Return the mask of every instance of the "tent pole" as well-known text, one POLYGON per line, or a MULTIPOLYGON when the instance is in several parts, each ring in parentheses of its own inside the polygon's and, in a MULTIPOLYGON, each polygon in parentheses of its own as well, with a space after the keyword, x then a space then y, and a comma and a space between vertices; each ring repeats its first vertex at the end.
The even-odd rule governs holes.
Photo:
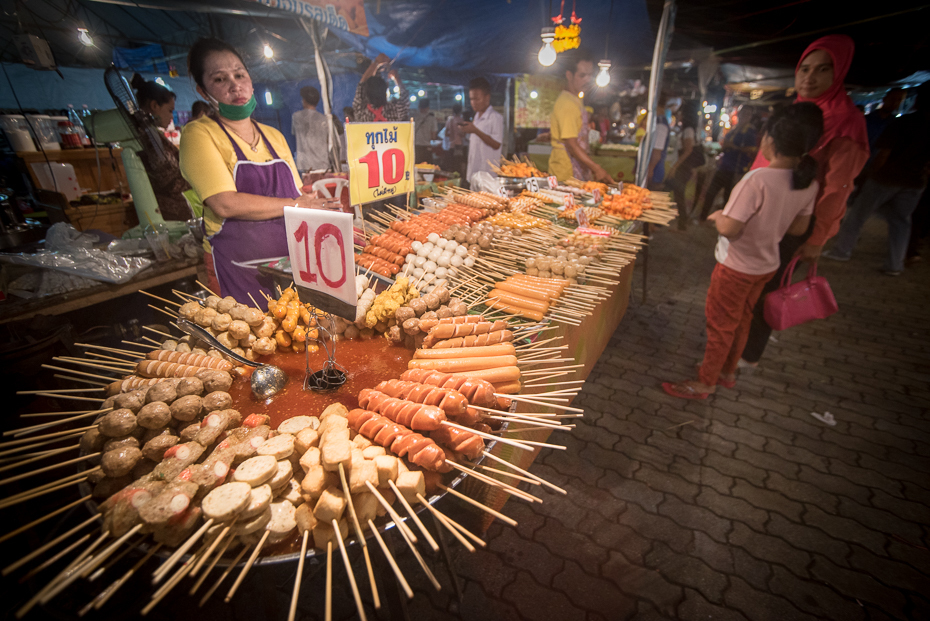
MULTIPOLYGON (((660 92, 665 61, 672 34, 676 10, 675 0, 666 0, 658 30, 652 64, 649 88, 647 126, 645 135, 642 142, 636 170, 636 184, 642 187, 648 187, 647 175, 649 162, 655 143, 656 112, 657 102, 660 92)), ((647 287, 649 244, 643 248, 643 304, 647 299, 647 287)), ((649 227, 647 223, 644 227, 644 234, 649 235, 649 227)))

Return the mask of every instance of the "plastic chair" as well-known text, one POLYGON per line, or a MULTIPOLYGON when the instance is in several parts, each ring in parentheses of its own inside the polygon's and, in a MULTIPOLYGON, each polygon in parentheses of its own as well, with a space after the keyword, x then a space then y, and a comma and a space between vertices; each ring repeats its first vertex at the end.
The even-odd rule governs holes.
MULTIPOLYGON (((342 200, 342 196, 348 185, 348 179, 342 178, 325 178, 315 181, 311 186, 311 190, 318 192, 320 196, 327 198, 342 200), (331 193, 330 186, 334 186, 334 191, 331 193)), ((355 216, 361 218, 358 206, 355 206, 355 216)))

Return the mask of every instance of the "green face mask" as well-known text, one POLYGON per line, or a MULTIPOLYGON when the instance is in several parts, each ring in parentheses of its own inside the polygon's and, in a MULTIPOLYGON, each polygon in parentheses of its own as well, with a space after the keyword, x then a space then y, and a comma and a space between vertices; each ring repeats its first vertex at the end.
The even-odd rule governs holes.
POLYGON ((218 103, 218 108, 219 114, 223 117, 233 121, 238 121, 248 118, 254 111, 257 105, 257 102, 253 94, 247 103, 242 105, 237 105, 218 103))

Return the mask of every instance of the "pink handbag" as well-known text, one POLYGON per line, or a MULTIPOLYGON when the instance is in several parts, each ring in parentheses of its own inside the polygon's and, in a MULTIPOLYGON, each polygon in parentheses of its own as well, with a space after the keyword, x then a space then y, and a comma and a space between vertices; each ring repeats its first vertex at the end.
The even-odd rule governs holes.
POLYGON ((801 257, 795 257, 787 266, 782 277, 779 289, 767 294, 764 304, 764 319, 775 330, 784 330, 817 319, 824 319, 838 311, 838 304, 826 279, 817 275, 815 262, 811 264, 806 279, 796 283, 792 283, 793 272, 801 257))

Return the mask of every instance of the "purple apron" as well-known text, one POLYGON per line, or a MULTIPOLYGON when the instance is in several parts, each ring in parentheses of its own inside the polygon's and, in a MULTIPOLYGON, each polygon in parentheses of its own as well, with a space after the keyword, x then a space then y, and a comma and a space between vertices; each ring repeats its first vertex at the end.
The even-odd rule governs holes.
MULTIPOLYGON (((586 153, 589 151, 589 118, 588 113, 583 104, 581 107, 582 124, 577 139, 579 147, 586 153)), ((591 176, 590 171, 578 160, 568 154, 572 164, 574 177, 579 180, 590 180, 591 176)))
MULTIPOLYGON (((222 296, 231 295, 240 303, 250 305, 249 292, 258 300, 262 299, 261 291, 272 295, 271 281, 260 275, 254 267, 245 267, 240 264, 261 259, 271 259, 289 255, 284 218, 278 218, 256 221, 226 218, 218 232, 209 238, 211 246, 215 272, 220 285, 222 296)), ((269 197, 295 199, 300 196, 289 164, 280 158, 256 123, 255 127, 272 156, 272 161, 261 163, 249 161, 222 123, 218 123, 233 145, 237 158, 233 174, 237 192, 269 197)))

